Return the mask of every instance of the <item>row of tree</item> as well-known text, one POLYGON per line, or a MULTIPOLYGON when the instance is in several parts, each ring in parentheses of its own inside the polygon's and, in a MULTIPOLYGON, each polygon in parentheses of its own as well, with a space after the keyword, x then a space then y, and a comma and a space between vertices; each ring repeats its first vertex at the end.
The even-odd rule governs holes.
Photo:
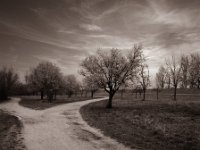
MULTIPOLYGON (((98 50, 96 54, 88 56, 82 61, 80 73, 84 77, 81 83, 74 75, 64 76, 61 72, 59 67, 50 62, 42 62, 28 72, 25 77, 26 84, 23 84, 18 81, 18 76, 12 69, 2 68, 0 71, 0 100, 8 99, 8 95, 12 93, 28 94, 40 93, 42 100, 46 95, 50 103, 54 99, 56 99, 56 94, 66 94, 70 97, 79 93, 82 96, 85 92, 86 96, 89 90, 92 98, 95 92, 100 88, 104 89, 109 95, 109 99, 107 104, 107 108, 112 108, 112 103, 113 97, 118 90, 124 91, 125 88, 131 89, 135 89, 135 92, 143 93, 143 100, 145 100, 145 94, 147 89, 150 85, 150 79, 148 65, 146 64, 146 60, 143 54, 142 46, 136 44, 125 56, 119 49, 112 49, 109 51, 98 50)), ((157 91, 168 88, 174 88, 174 101, 176 98, 177 88, 200 88, 200 55, 196 53, 195 54, 183 55, 178 59, 172 55, 171 59, 166 59, 165 65, 161 65, 156 76, 156 81, 157 91)))
POLYGON ((5 68, 0 71, 0 99, 7 99, 9 92, 14 85, 18 85, 23 94, 41 93, 41 99, 43 99, 46 95, 50 103, 54 99, 56 99, 56 94, 66 94, 70 97, 79 93, 80 93, 81 97, 85 91, 86 95, 89 90, 91 93, 91 97, 93 97, 95 92, 100 88, 104 89, 109 95, 109 99, 107 104, 107 108, 112 108, 112 101, 113 97, 118 90, 122 89, 128 85, 129 86, 136 87, 143 90, 144 95, 143 97, 145 100, 145 93, 147 88, 150 84, 149 74, 148 67, 145 62, 145 59, 143 55, 142 45, 135 45, 125 56, 119 49, 112 49, 109 51, 98 50, 95 55, 91 55, 84 59, 81 64, 82 69, 80 70, 80 74, 84 77, 81 83, 78 79, 73 75, 64 76, 61 72, 59 67, 54 64, 50 62, 42 62, 34 68, 30 69, 30 71, 26 74, 25 78, 26 84, 19 84, 17 74, 11 69, 7 69, 5 68))
POLYGON ((196 88, 200 89, 200 55, 197 53, 192 53, 194 54, 186 55, 182 55, 179 60, 176 57, 172 56, 171 59, 166 59, 166 61, 165 65, 161 65, 156 76, 156 84, 158 89, 173 88, 174 90, 174 100, 176 100, 176 94, 177 88, 185 88, 183 89, 192 88, 196 88))
POLYGON ((34 68, 33 68, 26 74, 25 79, 25 84, 20 82, 17 74, 13 69, 9 69, 5 67, 0 70, 0 101, 5 100, 7 100, 9 95, 34 95, 40 93, 42 100, 46 96, 50 103, 54 99, 56 99, 56 95, 59 94, 64 94, 68 95, 69 99, 72 95, 77 95, 79 92, 82 97, 84 93, 86 97, 88 92, 92 93, 91 94, 92 99, 93 97, 95 92, 99 89, 97 85, 90 79, 86 78, 85 77, 81 83, 78 79, 77 79, 75 75, 70 75, 64 76, 61 72, 59 68, 57 66, 50 62, 41 62, 34 68))
POLYGON ((81 97, 85 91, 86 94, 91 91, 91 96, 93 99, 94 94, 98 89, 97 85, 96 84, 92 79, 88 78, 84 78, 82 82, 78 81, 75 75, 70 75, 64 76, 56 65, 50 62, 41 62, 37 67, 32 69, 26 76, 25 79, 26 79, 26 83, 31 90, 32 91, 40 91, 41 95, 41 99, 43 99, 44 95, 46 95, 50 103, 54 99, 56 99, 56 95, 59 94, 67 94, 69 98, 73 95, 78 95, 76 94, 80 93, 81 97))

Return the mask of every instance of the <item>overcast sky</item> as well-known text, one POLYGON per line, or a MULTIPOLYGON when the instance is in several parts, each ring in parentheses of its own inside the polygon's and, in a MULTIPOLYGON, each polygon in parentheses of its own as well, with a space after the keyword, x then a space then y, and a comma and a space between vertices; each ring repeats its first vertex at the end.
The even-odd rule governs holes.
POLYGON ((157 70, 158 66, 164 62, 164 58, 176 54, 196 52, 200 51, 200 0, 0 0, 0 64, 3 66, 12 66, 19 73, 21 77, 32 67, 36 66, 41 61, 46 60, 51 61, 61 67, 64 74, 76 74, 80 63, 87 55, 92 54, 99 48, 117 48, 124 49, 131 48, 134 43, 143 43, 145 55, 148 56, 148 62, 152 76, 157 70))

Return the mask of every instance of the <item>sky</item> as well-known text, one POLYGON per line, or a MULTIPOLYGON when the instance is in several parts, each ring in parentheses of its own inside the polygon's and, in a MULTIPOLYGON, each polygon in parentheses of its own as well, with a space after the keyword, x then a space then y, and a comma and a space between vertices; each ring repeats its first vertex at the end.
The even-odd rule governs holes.
POLYGON ((164 63, 165 59, 173 55, 189 54, 193 52, 200 52, 200 1, 198 0, 0 0, 0 66, 4 66, 13 67, 19 74, 21 79, 32 68, 42 61, 50 61, 59 66, 64 74, 78 74, 77 72, 80 68, 81 61, 87 56, 95 53, 98 48, 106 49, 117 48, 122 49, 123 53, 138 43, 143 45, 144 51, 152 78, 157 71, 159 66, 164 63))

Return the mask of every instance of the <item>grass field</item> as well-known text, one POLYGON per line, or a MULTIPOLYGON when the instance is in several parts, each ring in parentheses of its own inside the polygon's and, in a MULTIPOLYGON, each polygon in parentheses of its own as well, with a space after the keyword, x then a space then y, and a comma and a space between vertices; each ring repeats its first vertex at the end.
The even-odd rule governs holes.
POLYGON ((22 125, 18 119, 17 117, 10 115, 7 113, 1 110, 0 111, 0 150, 22 150, 26 149, 22 142, 22 140, 20 136, 21 132, 22 125))
MULTIPOLYGON (((78 96, 74 96, 70 98, 69 98, 66 96, 57 96, 57 98, 55 101, 54 99, 52 103, 49 103, 47 99, 42 100, 41 101, 40 96, 25 96, 21 97, 22 100, 18 103, 21 105, 25 107, 31 108, 32 109, 41 110, 53 107, 59 105, 69 103, 81 101, 88 100, 92 98, 88 96, 88 97, 83 96, 83 97, 78 96)), ((93 97, 96 98, 98 98, 98 96, 93 97)))
POLYGON ((196 150, 200 150, 200 95, 178 95, 178 101, 174 102, 169 98, 173 98, 168 93, 164 93, 160 95, 160 100, 153 100, 153 94, 147 95, 147 101, 141 101, 141 98, 136 99, 134 95, 129 94, 125 94, 122 99, 120 94, 116 95, 113 102, 114 109, 105 109, 106 101, 96 102, 82 107, 80 111, 83 117, 90 125, 100 129, 104 132, 105 135, 109 136, 130 147, 134 148, 152 150, 196 150))

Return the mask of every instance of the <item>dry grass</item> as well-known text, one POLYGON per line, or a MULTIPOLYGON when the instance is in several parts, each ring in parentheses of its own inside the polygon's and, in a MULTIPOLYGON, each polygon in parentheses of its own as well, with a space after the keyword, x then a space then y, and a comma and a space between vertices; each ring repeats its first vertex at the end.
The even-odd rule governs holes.
MULTIPOLYGON (((59 105, 69 103, 81 101, 88 100, 92 98, 90 97, 86 97, 74 96, 70 98, 69 98, 66 96, 57 96, 57 98, 55 101, 54 99, 52 103, 49 103, 47 99, 41 100, 39 96, 25 96, 21 97, 22 100, 18 103, 21 105, 25 107, 26 107, 37 110, 42 110, 53 107, 59 105)), ((95 97, 93 98, 98 98, 96 97, 95 97)))
POLYGON ((24 145, 23 146, 22 138, 20 137, 22 125, 18 119, 17 117, 10 115, 7 113, 0 110, 0 150, 22 150, 26 149, 24 145))
POLYGON ((123 99, 120 99, 120 95, 116 95, 115 99, 113 103, 115 108, 111 109, 105 109, 106 101, 92 103, 81 108, 81 113, 83 117, 90 125, 100 129, 107 135, 123 143, 128 146, 133 148, 153 150, 169 150, 167 149, 176 150, 196 150, 200 149, 200 96, 194 96, 190 95, 190 99, 184 95, 179 95, 179 101, 175 102, 171 100, 152 100, 142 101, 139 99, 135 100, 134 96, 129 95, 125 95, 123 99))

